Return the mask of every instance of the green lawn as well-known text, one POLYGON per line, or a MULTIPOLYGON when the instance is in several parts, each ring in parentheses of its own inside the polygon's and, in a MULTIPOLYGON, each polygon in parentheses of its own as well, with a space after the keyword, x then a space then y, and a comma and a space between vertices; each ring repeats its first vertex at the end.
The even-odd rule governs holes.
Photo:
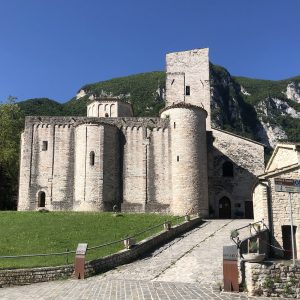
MULTIPOLYGON (((0 212, 0 256, 9 255, 18 255, 36 253, 64 252, 66 249, 75 250, 78 243, 87 243, 91 247, 116 240, 122 239, 126 236, 130 236, 152 226, 162 223, 167 220, 173 220, 173 224, 177 223, 178 219, 168 215, 148 214, 123 214, 117 217, 110 213, 93 213, 71 212, 50 212, 46 213, 38 212, 3 212, 0 212)), ((0 268, 21 267, 44 266, 62 265, 67 263, 73 263, 74 259, 74 254, 59 256, 10 259, 0 259, 0 268)), ((88 251, 87 260, 89 260, 110 254, 123 248, 123 244, 120 243, 95 250, 88 251)), ((159 227, 138 236, 136 240, 140 240, 162 230, 162 226, 159 227)))

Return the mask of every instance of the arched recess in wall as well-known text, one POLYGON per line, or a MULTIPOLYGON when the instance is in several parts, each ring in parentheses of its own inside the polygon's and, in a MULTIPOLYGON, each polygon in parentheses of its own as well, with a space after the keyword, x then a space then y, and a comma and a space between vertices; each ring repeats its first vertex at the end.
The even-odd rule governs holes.
POLYGON ((110 117, 112 117, 116 115, 115 112, 115 104, 111 104, 110 109, 110 117))
POLYGON ((92 104, 91 107, 91 116, 94 116, 94 104, 92 104))
POLYGON ((45 207, 46 201, 46 195, 44 191, 40 191, 38 194, 38 207, 45 207))
POLYGON ((223 163, 222 168, 222 176, 225 177, 232 177, 234 176, 233 167, 233 163, 229 161, 227 161, 223 163))
POLYGON ((101 115, 101 111, 103 106, 104 105, 100 104, 98 106, 98 117, 102 116, 101 115))

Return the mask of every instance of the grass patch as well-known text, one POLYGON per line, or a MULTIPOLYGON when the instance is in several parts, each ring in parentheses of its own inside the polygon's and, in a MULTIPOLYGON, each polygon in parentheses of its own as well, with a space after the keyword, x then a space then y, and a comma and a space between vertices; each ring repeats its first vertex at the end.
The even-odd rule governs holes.
MULTIPOLYGON (((35 212, 6 212, 2 211, 0 215, 0 256, 39 253, 63 252, 67 249, 71 250, 75 250, 78 243, 88 243, 89 247, 98 245, 125 238, 126 236, 130 236, 168 220, 172 220, 173 224, 177 224, 178 220, 174 217, 166 215, 150 214, 123 214, 117 217, 112 213, 101 213, 91 212, 87 213, 79 212, 51 212, 47 213, 35 212)), ((0 259, 0 268, 12 268, 61 265, 74 262, 74 253, 69 255, 59 256, 41 257, 10 259, 0 259)), ((123 244, 120 243, 88 252, 86 260, 90 260, 110 254, 123 249, 123 244)), ((162 230, 162 225, 138 236, 136 240, 141 240, 154 234, 162 230)))

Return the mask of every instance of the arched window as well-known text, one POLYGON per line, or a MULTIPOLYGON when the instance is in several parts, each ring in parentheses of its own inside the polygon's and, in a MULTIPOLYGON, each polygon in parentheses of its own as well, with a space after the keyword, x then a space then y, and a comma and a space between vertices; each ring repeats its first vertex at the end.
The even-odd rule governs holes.
POLYGON ((233 175, 233 164, 231 162, 227 161, 228 162, 224 162, 222 168, 223 173, 223 177, 233 177, 234 173, 233 175))
POLYGON ((90 154, 90 164, 92 167, 95 163, 95 155, 94 151, 91 151, 90 154))
POLYGON ((45 207, 45 204, 46 196, 45 192, 41 191, 38 196, 38 207, 45 207))

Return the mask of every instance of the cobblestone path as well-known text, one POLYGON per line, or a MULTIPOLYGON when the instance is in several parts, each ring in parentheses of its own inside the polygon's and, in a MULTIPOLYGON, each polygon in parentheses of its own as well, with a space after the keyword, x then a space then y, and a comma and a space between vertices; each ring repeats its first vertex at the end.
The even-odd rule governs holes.
POLYGON ((0 288, 0 299, 79 299, 127 299, 147 300, 166 299, 172 300, 180 299, 258 299, 244 294, 220 293, 218 286, 222 281, 222 246, 230 244, 229 234, 232 229, 248 224, 250 220, 210 220, 197 228, 185 234, 155 251, 152 255, 130 264, 121 266, 104 274, 89 278, 85 280, 67 280, 35 284, 27 286, 0 288))

